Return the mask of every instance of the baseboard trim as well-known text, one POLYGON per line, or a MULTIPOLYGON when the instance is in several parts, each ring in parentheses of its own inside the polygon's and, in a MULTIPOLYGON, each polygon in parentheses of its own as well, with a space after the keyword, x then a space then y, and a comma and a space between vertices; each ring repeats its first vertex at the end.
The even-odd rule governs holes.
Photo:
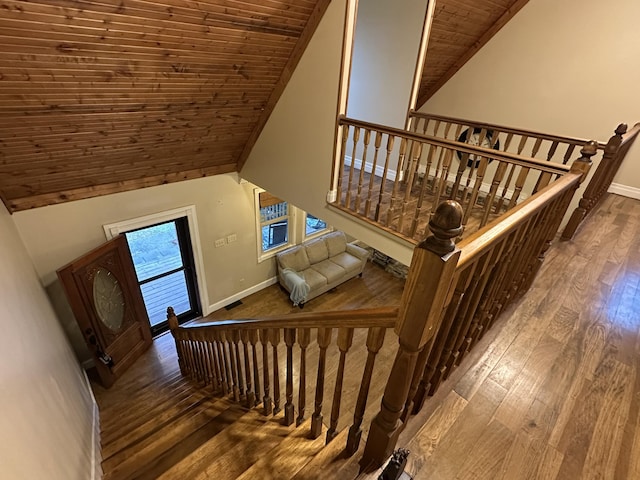
MULTIPOLYGON (((384 165, 377 164, 375 171, 375 176, 382 177, 384 173, 384 165)), ((390 180, 395 181, 396 175, 396 171, 394 170, 388 169, 387 174, 387 179, 390 180)), ((344 161, 345 166, 351 166, 352 161, 352 157, 345 154, 344 161)), ((371 162, 365 162, 365 172, 371 173, 373 165, 371 162)), ((359 170, 362 164, 362 160, 356 157, 355 161, 354 168, 359 170)))
POLYGON ((262 282, 242 291, 215 303, 209 306, 209 312, 213 312, 222 308, 229 304, 239 300, 270 286, 278 282, 276 275, 262 282))
POLYGON ((640 199, 640 188, 632 187, 616 183, 612 183, 608 190, 608 192, 635 199, 640 199))
POLYGON ((102 479, 103 473, 101 465, 102 458, 101 453, 100 425, 99 416, 99 409, 87 374, 85 370, 83 370, 85 380, 92 402, 92 422, 91 445, 91 480, 98 480, 102 479))

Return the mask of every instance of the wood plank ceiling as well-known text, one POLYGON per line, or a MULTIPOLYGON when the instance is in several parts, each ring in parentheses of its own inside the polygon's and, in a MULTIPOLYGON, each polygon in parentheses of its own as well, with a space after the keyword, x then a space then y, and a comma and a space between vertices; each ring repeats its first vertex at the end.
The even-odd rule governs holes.
POLYGON ((11 212, 39 206, 237 170, 250 151, 330 0, 79 0, 46 0, 26 1, 0 0, 0 197, 11 212))
POLYGON ((417 108, 421 106, 441 87, 478 51, 526 4, 529 0, 436 0, 433 20, 418 97, 417 108))

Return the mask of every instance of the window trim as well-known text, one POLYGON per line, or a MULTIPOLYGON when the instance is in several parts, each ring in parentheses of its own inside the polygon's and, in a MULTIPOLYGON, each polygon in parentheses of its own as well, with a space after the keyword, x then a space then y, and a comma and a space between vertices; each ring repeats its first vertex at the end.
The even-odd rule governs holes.
POLYGON ((205 316, 211 313, 208 295, 203 258, 197 219, 196 209, 195 204, 170 210, 103 225, 104 232, 107 240, 111 239, 122 233, 143 228, 157 224, 171 221, 183 217, 187 217, 187 221, 193 256, 195 272, 197 277, 198 293, 202 315, 205 316))
POLYGON ((333 231, 333 227, 324 220, 312 214, 314 217, 324 222, 326 226, 324 229, 317 231, 309 235, 306 234, 306 224, 307 216, 311 213, 302 210, 304 220, 302 226, 302 230, 303 242, 320 236, 333 231))

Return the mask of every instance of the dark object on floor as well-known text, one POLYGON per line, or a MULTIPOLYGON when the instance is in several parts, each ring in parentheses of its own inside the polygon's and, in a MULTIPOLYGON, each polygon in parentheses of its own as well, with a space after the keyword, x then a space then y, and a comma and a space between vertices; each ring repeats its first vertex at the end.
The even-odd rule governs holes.
POLYGON ((407 462, 407 458, 410 452, 406 449, 400 448, 394 452, 391 459, 377 480, 386 480, 411 479, 411 477, 404 473, 404 468, 407 462))
POLYGON ((243 304, 244 303, 240 300, 238 300, 224 307, 227 311, 228 311, 234 308, 243 304))

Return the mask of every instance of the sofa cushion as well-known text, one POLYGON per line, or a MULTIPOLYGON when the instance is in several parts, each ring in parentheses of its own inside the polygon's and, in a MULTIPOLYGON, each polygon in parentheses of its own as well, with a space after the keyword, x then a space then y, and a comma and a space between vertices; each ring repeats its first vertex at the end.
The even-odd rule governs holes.
POLYGON ((336 231, 328 234, 323 237, 327 245, 329 257, 332 257, 346 251, 346 237, 344 233, 340 231, 336 231))
POLYGON ((331 283, 340 279, 345 276, 345 269, 330 260, 325 260, 309 267, 322 275, 327 279, 327 283, 331 283))
POLYGON ((325 242, 323 238, 319 238, 310 241, 304 244, 309 261, 311 264, 315 264, 327 259, 329 256, 328 250, 325 242))
POLYGON ((289 268, 295 271, 300 272, 308 268, 310 264, 305 248, 302 246, 297 246, 277 254, 278 261, 282 269, 289 268))
POLYGON ((311 291, 321 288, 327 284, 327 278, 311 268, 309 268, 300 273, 305 280, 309 286, 311 291))
POLYGON ((335 263, 344 269, 348 273, 352 273, 361 269, 363 262, 362 260, 346 252, 342 253, 332 257, 330 261, 335 263))

